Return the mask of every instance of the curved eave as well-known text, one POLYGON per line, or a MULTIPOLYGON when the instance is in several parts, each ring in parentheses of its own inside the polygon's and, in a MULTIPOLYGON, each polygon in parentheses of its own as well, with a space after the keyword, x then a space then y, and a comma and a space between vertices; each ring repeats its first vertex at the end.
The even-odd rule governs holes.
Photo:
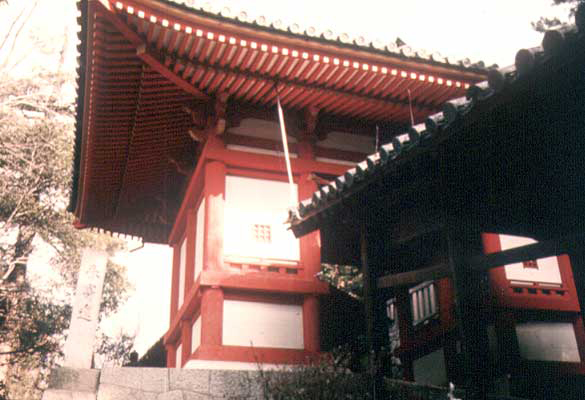
POLYGON ((128 6, 132 7, 135 14, 148 8, 157 14, 172 18, 180 23, 198 25, 208 28, 220 28, 227 34, 242 35, 259 40, 277 40, 289 46, 298 46, 317 51, 323 51, 329 49, 340 56, 353 57, 365 57, 384 64, 389 59, 394 59, 396 63, 409 67, 419 67, 421 63, 438 69, 433 70, 448 74, 457 71, 453 76, 461 76, 461 73, 468 74, 468 79, 485 73, 486 69, 482 61, 474 63, 467 59, 463 60, 445 57, 437 53, 430 53, 426 51, 417 51, 407 47, 397 47, 392 43, 387 45, 377 42, 370 42, 361 37, 351 38, 345 34, 335 35, 329 30, 325 33, 317 33, 314 28, 303 29, 295 28, 296 24, 289 26, 284 26, 278 21, 271 22, 262 17, 255 20, 243 19, 239 16, 229 15, 207 11, 205 6, 201 8, 192 7, 169 0, 140 0, 117 1, 113 0, 109 2, 114 5, 121 4, 121 9, 128 12, 128 6))
POLYGON ((256 104, 271 106, 276 103, 276 94, 280 93, 282 106, 291 109, 314 108, 330 114, 377 121, 407 122, 412 112, 415 119, 427 115, 448 99, 463 94, 470 85, 485 78, 485 71, 473 71, 445 64, 437 66, 422 60, 378 55, 371 52, 330 45, 325 46, 319 42, 287 37, 273 32, 254 31, 246 27, 225 23, 193 13, 178 14, 178 10, 173 7, 163 7, 163 3, 145 1, 144 4, 136 2, 114 2, 108 3, 118 25, 142 53, 140 58, 153 60, 161 65, 161 71, 187 90, 193 89, 212 96, 218 93, 227 94, 230 98, 256 104))

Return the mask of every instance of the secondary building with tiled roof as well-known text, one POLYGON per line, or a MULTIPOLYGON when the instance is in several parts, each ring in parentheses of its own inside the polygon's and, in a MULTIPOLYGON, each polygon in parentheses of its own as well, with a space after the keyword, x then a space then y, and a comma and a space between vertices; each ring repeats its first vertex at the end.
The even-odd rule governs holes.
POLYGON ((527 398, 580 398, 585 388, 585 332, 582 309, 585 305, 585 259, 583 250, 585 203, 583 112, 585 80, 585 7, 580 6, 576 14, 576 25, 546 32, 541 46, 518 50, 514 66, 489 70, 487 80, 468 87, 466 95, 446 101, 439 113, 430 114, 422 124, 410 126, 345 173, 323 184, 290 214, 290 227, 299 238, 318 229, 321 235, 321 256, 324 263, 361 266, 364 275, 370 346, 377 350, 384 346, 389 326, 399 331, 400 342, 395 354, 401 358, 406 377, 421 382, 440 384, 451 382, 469 387, 477 398, 485 398, 486 392, 503 391, 527 398))

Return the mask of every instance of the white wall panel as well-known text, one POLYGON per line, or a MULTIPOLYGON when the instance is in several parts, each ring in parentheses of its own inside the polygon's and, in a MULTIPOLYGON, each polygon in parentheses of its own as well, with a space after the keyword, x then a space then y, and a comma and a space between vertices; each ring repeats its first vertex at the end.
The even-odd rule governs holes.
MULTIPOLYGON (((525 268, 522 263, 517 263, 505 265, 506 277, 509 280, 535 282, 541 283, 562 284, 562 279, 560 273, 557 256, 537 259, 538 269, 532 268, 525 268)), ((535 240, 528 238, 501 234, 499 236, 502 251, 530 244, 537 243, 535 240)))
POLYGON ((521 357, 528 360, 561 361, 568 362, 580 362, 580 358, 573 324, 569 323, 549 322, 531 322, 527 323, 520 323, 515 326, 519 347, 521 357))
POLYGON ((225 300, 223 311, 223 326, 222 339, 224 345, 245 346, 277 348, 304 349, 302 313, 302 305, 277 304, 262 302, 254 302, 234 300, 225 300))
POLYGON ((203 268, 204 237, 205 233, 204 231, 205 207, 205 200, 203 199, 200 204, 197 210, 196 217, 196 225, 195 248, 195 264, 194 280, 197 280, 198 277, 203 268))
MULTIPOLYGON (((224 229, 224 255, 228 257, 232 256, 255 257, 298 261, 300 257, 299 242, 294 236, 285 223, 288 216, 288 209, 291 205, 289 184, 287 182, 266 180, 234 176, 226 176, 226 183, 225 224, 224 229), (257 240, 254 234, 254 225, 269 226, 270 240, 266 241, 257 240)), ((297 189, 295 184, 294 189, 296 198, 297 189)))

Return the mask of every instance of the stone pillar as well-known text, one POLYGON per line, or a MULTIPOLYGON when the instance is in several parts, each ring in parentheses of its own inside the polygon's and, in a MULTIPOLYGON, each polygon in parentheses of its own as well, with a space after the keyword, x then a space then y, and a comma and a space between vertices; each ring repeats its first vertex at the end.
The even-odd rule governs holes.
POLYGON ((104 252, 84 248, 76 290, 69 333, 64 349, 64 366, 72 368, 91 368, 95 335, 98 324, 98 318, 108 255, 104 252))

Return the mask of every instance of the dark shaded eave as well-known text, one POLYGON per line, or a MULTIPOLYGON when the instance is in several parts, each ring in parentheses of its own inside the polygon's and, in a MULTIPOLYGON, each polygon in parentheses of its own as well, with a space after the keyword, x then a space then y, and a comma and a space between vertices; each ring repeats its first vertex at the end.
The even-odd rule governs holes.
MULTIPOLYGON (((378 186, 390 185, 391 179, 404 173, 402 166, 415 164, 423 157, 449 157, 453 160, 472 160, 465 154, 479 149, 468 150, 465 145, 481 143, 480 135, 492 135, 505 145, 499 149, 503 155, 517 158, 502 158, 518 167, 518 174, 526 173, 525 177, 532 181, 522 183, 517 190, 523 190, 515 200, 512 191, 498 186, 497 177, 490 175, 487 179, 488 188, 475 187, 483 193, 494 196, 489 202, 498 201, 511 202, 509 207, 516 207, 515 214, 506 215, 501 204, 494 203, 476 210, 475 223, 488 229, 545 238, 582 229, 585 218, 579 199, 579 188, 585 189, 577 174, 584 166, 576 152, 585 147, 577 131, 580 116, 579 112, 571 113, 571 108, 579 104, 583 80, 578 71, 585 65, 585 36, 574 27, 547 32, 543 41, 543 47, 518 51, 515 67, 490 71, 488 81, 470 87, 466 97, 455 99, 445 104, 443 112, 430 116, 425 123, 411 127, 401 138, 382 146, 380 151, 319 190, 312 197, 299 204, 296 218, 292 216, 291 228, 297 237, 319 228, 333 238, 344 216, 352 215, 359 220, 360 206, 373 206, 369 193, 378 186), (524 124, 532 126, 534 135, 540 134, 538 143, 530 143, 530 136, 507 135, 507 127, 514 127, 521 132, 524 124), (532 118, 530 124, 513 116, 513 107, 525 107, 521 118, 532 118), (548 194, 539 179, 551 183, 550 191, 554 191, 555 175, 560 193, 548 194), (549 171, 521 171, 538 165, 539 157, 549 171), (508 118, 502 126, 495 125, 493 118, 508 118), (530 214, 531 207, 542 212, 537 218, 530 214), (532 96, 539 96, 544 105, 537 106, 539 100, 531 100, 532 96), (532 200, 534 204, 526 205, 513 203, 532 200), (561 124, 554 124, 551 118, 560 118, 561 124), (532 146, 530 152, 521 151, 527 145, 532 146), (552 132, 537 132, 547 128, 553 128, 552 132), (533 194, 529 188, 543 189, 533 194), (498 211, 499 215, 492 215, 489 211, 498 211), (555 127, 560 133, 553 134, 555 127), (568 168, 564 171, 558 164, 568 168)), ((454 190, 465 191, 468 182, 457 182, 446 175, 457 171, 441 171, 445 191, 454 190)), ((324 242, 324 261, 342 263, 344 259, 335 255, 341 248, 324 242)), ((340 234, 344 237, 356 239, 356 227, 343 229, 340 234)), ((482 202, 488 203, 487 198, 463 200, 478 208, 482 202)), ((445 205, 462 206, 447 195, 443 200, 445 205)), ((349 259, 358 259, 358 252, 348 252, 349 259)), ((336 237, 335 243, 348 243, 336 237)), ((511 182, 509 166, 506 179, 511 182)), ((483 181, 477 178, 474 186, 483 181)))

